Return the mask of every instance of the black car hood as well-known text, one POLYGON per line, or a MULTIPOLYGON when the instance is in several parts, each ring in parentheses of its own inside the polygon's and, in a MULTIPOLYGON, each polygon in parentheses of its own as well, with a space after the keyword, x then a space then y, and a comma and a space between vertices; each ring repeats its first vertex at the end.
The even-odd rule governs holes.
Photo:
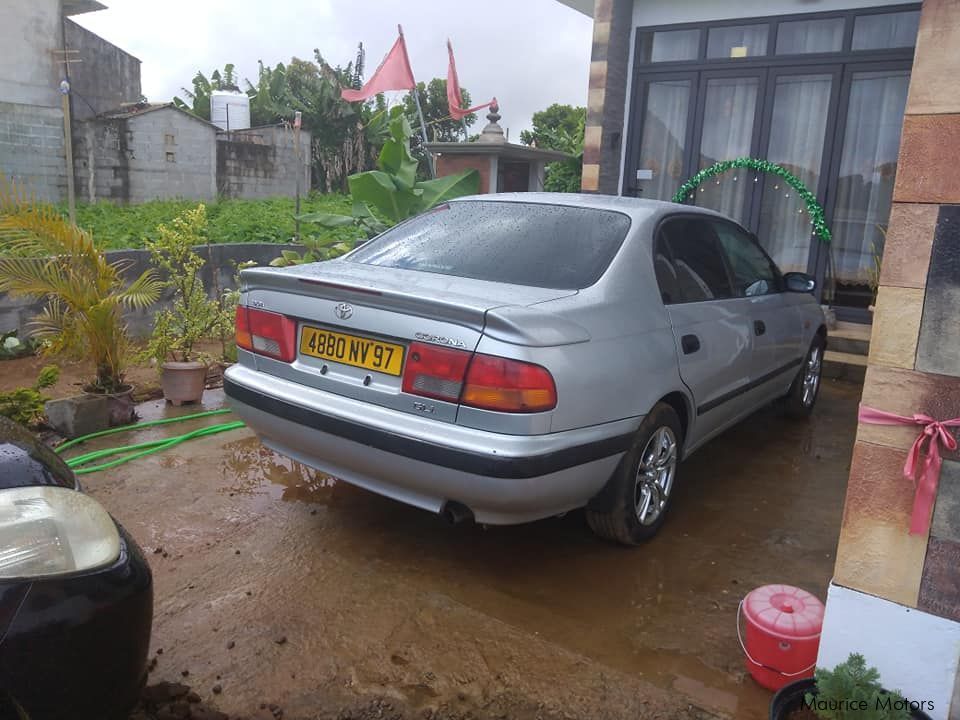
POLYGON ((23 427, 0 415, 0 490, 17 487, 34 486, 58 486, 74 489, 79 488, 75 475, 56 453, 23 427))

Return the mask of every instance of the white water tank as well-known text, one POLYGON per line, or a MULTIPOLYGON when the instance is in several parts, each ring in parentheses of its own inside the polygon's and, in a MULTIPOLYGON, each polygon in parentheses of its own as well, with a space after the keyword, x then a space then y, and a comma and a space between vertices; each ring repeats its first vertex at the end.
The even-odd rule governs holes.
POLYGON ((238 130, 250 128, 250 99, 246 94, 239 91, 224 90, 226 91, 212 91, 210 97, 211 122, 223 130, 238 130))

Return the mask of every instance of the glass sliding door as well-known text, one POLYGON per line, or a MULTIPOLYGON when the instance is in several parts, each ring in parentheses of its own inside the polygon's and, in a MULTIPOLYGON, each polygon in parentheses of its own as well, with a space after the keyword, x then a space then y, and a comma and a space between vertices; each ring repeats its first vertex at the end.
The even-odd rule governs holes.
MULTIPOLYGON (((706 81, 703 88, 698 115, 701 127, 696 170, 703 169, 719 161, 751 156, 754 145, 754 131, 761 89, 760 75, 744 76, 711 76, 705 73, 706 81)), ((750 191, 746 182, 735 182, 729 177, 703 184, 697 193, 694 202, 699 205, 720 211, 744 224, 748 222, 750 209, 748 203, 750 191)))
POLYGON ((881 255, 891 206, 900 140, 910 74, 909 69, 859 70, 854 67, 846 77, 847 103, 842 109, 844 128, 836 178, 835 201, 832 216, 833 235, 831 269, 836 285, 835 304, 855 308, 865 308, 872 303, 871 283, 874 279, 877 260, 881 255))
MULTIPOLYGON (((784 167, 799 178, 810 191, 822 197, 820 190, 832 97, 839 84, 839 68, 826 68, 824 72, 796 74, 778 74, 772 78, 772 106, 766 119, 768 129, 765 159, 784 167)), ((758 179, 763 188, 757 235, 762 245, 784 271, 808 271, 812 237, 810 216, 795 190, 774 175, 763 175, 758 179)))
POLYGON ((684 182, 685 161, 687 149, 688 126, 691 115, 691 99, 693 91, 693 79, 661 79, 647 84, 642 135, 640 146, 638 169, 651 179, 637 179, 636 185, 640 197, 659 200, 670 200, 677 189, 684 182))
POLYGON ((784 271, 807 271, 816 276, 818 299, 833 305, 839 319, 866 322, 892 202, 901 131, 921 7, 919 2, 893 6, 818 10, 816 0, 807 0, 811 11, 636 28, 633 78, 621 186, 623 194, 668 201, 687 179, 714 163, 746 156, 769 161, 790 170, 821 203, 834 241, 825 244, 813 235, 810 214, 798 193, 777 176, 736 168, 705 181, 682 201, 728 214, 754 233, 784 271))

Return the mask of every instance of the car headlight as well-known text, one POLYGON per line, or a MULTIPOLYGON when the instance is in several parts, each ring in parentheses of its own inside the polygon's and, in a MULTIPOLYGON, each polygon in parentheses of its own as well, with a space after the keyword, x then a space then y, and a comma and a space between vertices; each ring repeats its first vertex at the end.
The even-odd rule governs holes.
POLYGON ((84 571, 111 564, 120 556, 120 539, 115 523, 109 515, 95 500, 74 490, 60 487, 37 486, 0 490, 0 579, 35 578, 84 571))

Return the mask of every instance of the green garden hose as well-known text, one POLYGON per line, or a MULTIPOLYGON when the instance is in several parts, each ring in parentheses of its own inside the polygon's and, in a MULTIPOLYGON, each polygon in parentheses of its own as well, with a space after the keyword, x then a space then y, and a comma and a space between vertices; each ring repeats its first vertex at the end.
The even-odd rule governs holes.
MULTIPOLYGON (((174 437, 89 452, 66 460, 66 464, 77 474, 85 474, 108 469, 141 457, 171 448, 189 440, 245 427, 243 421, 233 421, 203 428, 174 437), (117 456, 113 460, 93 465, 88 464, 108 457, 117 456)), ((92 439, 116 433, 200 418, 225 414, 233 411, 227 409, 221 409, 172 418, 149 421, 106 430, 79 437, 64 443, 55 449, 58 453, 68 448, 92 439)))

